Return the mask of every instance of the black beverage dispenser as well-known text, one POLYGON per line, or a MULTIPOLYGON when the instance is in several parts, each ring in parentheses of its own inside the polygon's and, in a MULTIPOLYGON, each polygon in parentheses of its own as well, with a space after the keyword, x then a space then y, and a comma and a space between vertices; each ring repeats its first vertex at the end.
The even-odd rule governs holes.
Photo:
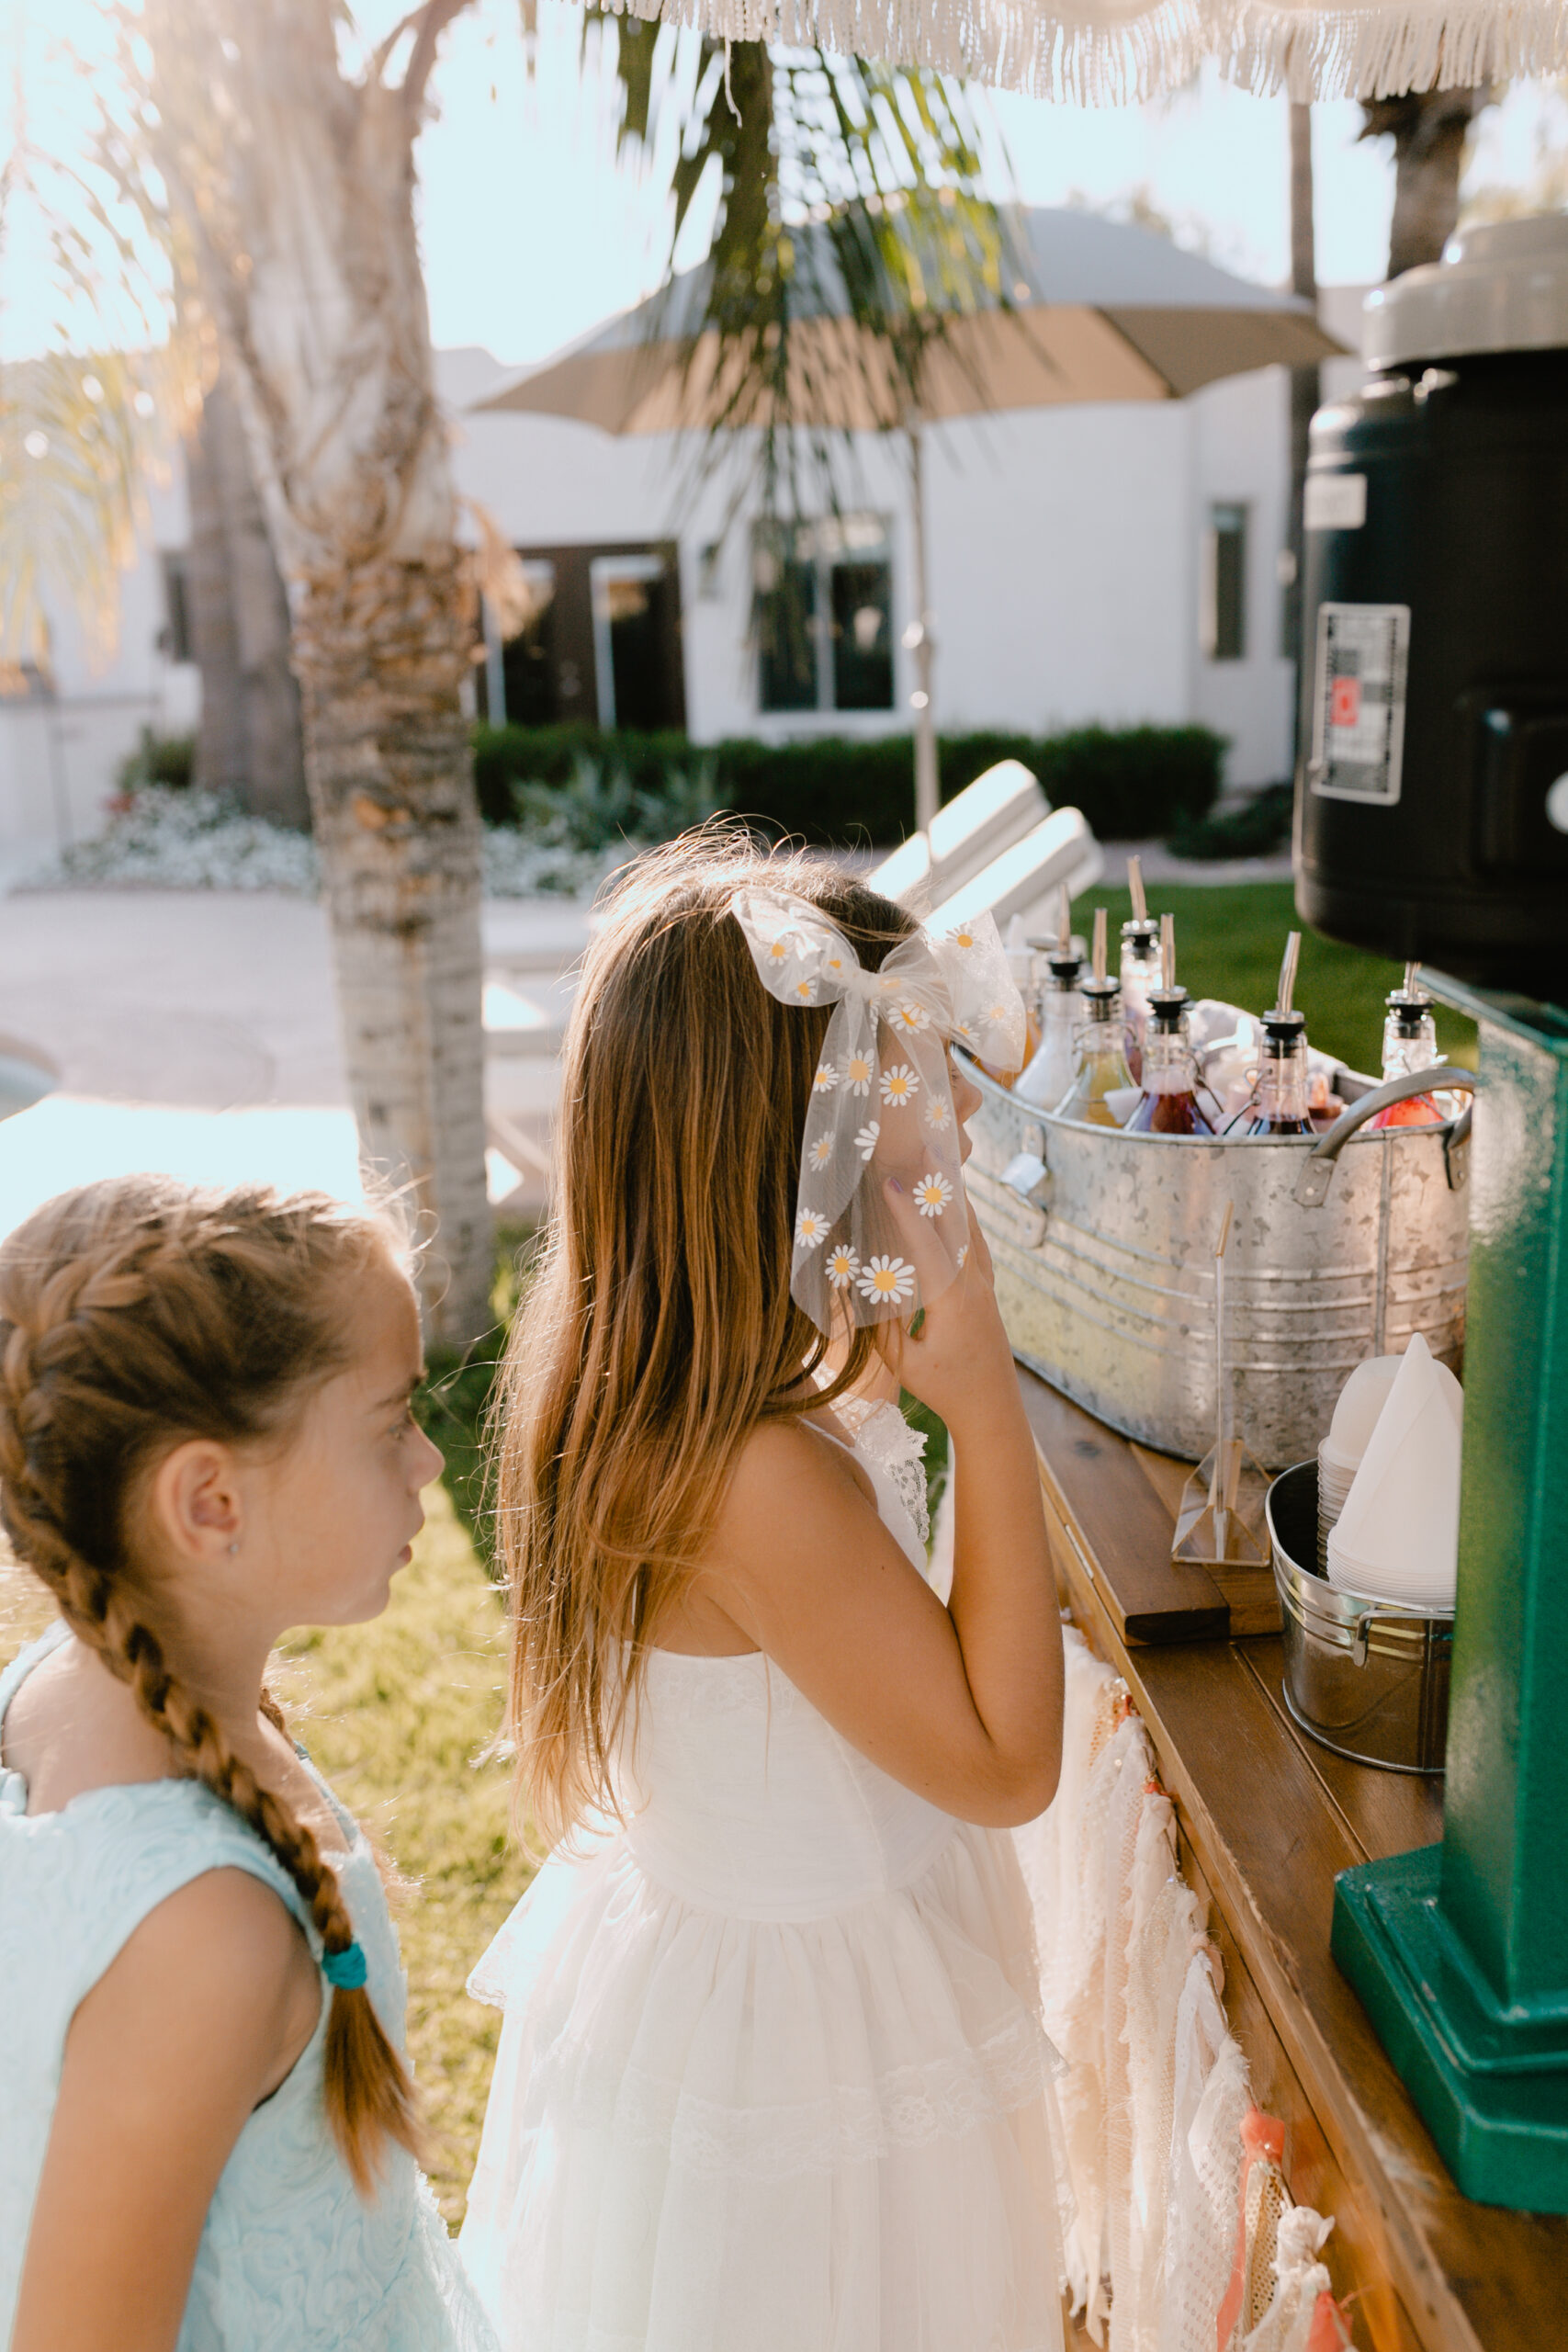
POLYGON ((1297 800, 1297 905, 1315 928, 1395 957, 1433 963, 1472 980, 1560 995, 1568 922, 1568 215, 1476 227, 1454 238, 1440 264, 1414 270, 1375 292, 1367 304, 1366 356, 1374 373, 1353 398, 1325 407, 1314 422, 1305 492, 1301 768, 1297 800))
POLYGON ((1478 1019, 1481 1046, 1472 1177, 1460 1555, 1442 1843, 1340 1873, 1332 1944, 1464 2193, 1483 2202, 1568 2213, 1568 215, 1467 229, 1436 266, 1412 270, 1367 300, 1368 382, 1314 421, 1305 497, 1301 752, 1296 784, 1296 901, 1303 918, 1327 934, 1427 967, 1435 991, 1478 1019))

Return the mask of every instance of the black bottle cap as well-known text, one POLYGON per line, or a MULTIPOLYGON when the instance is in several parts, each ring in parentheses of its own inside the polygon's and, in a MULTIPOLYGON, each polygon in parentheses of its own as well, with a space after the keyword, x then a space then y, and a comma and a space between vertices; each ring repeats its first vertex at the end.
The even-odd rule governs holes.
POLYGON ((1139 960, 1157 959, 1160 942, 1160 927, 1157 920, 1151 918, 1140 920, 1134 918, 1122 924, 1120 936, 1123 943, 1133 945, 1139 960))
POLYGON ((1059 956, 1053 954, 1047 957, 1048 968, 1053 980, 1065 989, 1070 989, 1077 985, 1083 967, 1083 959, 1076 955, 1059 956))
POLYGON ((1394 1021, 1400 1034, 1412 1036, 1418 1035, 1423 1021, 1432 1013, 1433 999, 1420 989, 1397 988, 1390 991, 1385 1001, 1389 1014, 1394 1021))
POLYGON ((1111 1020, 1119 1010, 1121 991, 1120 981, 1108 977, 1101 981, 1090 978, 1079 981, 1079 991, 1084 998, 1089 1019, 1107 1023, 1111 1020))
POLYGON ((1182 985, 1177 984, 1168 989, 1161 988, 1149 990, 1147 1001, 1149 1018, 1156 1027, 1174 1033, 1179 1028, 1181 1017, 1189 1003, 1189 991, 1182 985))
POLYGON ((1278 1055, 1304 1038, 1305 1016, 1298 1011, 1282 1012, 1276 1008, 1267 1012, 1263 1017, 1265 1045, 1278 1055))

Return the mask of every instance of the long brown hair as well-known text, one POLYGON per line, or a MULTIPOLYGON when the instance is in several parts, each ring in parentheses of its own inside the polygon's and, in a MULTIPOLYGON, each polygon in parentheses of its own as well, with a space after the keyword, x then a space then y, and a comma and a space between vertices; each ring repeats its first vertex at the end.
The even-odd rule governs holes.
MULTIPOLYGON (((185 1689, 156 1633, 141 1617, 130 1522, 137 1492, 159 1459, 192 1437, 235 1446, 288 1442, 313 1390, 345 1363, 346 1281, 397 1246, 390 1224, 314 1193, 280 1197, 262 1187, 217 1193, 159 1176, 135 1176, 92 1184, 46 1203, 0 1246, 0 1515, 15 1552, 48 1587, 65 1623, 133 1692, 142 1715, 167 1738, 180 1765, 231 1806, 266 1844, 293 1882, 329 1954, 347 1949, 355 1930, 336 1878, 309 1826, 232 1752, 218 1723, 185 1689)), ((333 1989, 324 2054, 324 2098, 331 2130, 358 2187, 367 2191, 387 2139, 415 2146, 417 2129, 411 2081, 365 1990, 333 1989)), ((282 1716, 265 1692, 264 1708, 281 1727, 282 1716)))
MULTIPOLYGON (((802 1382, 823 1361, 824 1340, 789 1293, 800 1145, 830 1007, 784 1007, 762 988, 730 907, 739 889, 757 883, 799 894, 834 919, 870 969, 913 927, 903 910, 819 858, 763 853, 743 832, 711 825, 649 855, 626 877, 590 950, 566 1043, 553 1208, 537 1270, 509 1342, 499 1396, 498 1535, 511 1589, 513 1629, 509 1716, 524 1791, 545 1835, 559 1838, 594 1804, 614 1804, 611 1763, 659 1629, 692 1577, 744 1440, 763 1419, 799 1413, 820 1400, 802 1382)), ((827 1398, 841 1394, 863 1373, 874 1342, 862 1328, 827 1398)))

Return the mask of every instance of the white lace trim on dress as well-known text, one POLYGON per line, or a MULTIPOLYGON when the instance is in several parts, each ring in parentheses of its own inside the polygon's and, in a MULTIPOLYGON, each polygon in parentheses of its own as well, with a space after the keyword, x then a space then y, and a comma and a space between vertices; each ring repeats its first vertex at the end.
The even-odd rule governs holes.
POLYGON ((857 1449, 887 1476, 922 1544, 930 1542, 930 1521, 927 1476, 924 1461, 926 1436, 909 1424, 897 1406, 888 1400, 871 1401, 847 1396, 838 1401, 833 1409, 853 1437, 857 1449))

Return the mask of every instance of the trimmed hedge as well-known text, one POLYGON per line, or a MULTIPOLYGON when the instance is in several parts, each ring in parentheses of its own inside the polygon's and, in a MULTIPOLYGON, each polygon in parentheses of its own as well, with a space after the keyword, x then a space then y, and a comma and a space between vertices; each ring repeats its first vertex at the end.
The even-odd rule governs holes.
MULTIPOLYGON (((491 824, 516 821, 520 785, 567 783, 581 757, 624 771, 635 788, 658 793, 671 769, 711 772, 719 805, 821 845, 892 846, 909 831, 913 814, 912 744, 908 734, 863 740, 829 736, 773 745, 744 737, 700 746, 677 733, 604 733, 581 724, 534 729, 478 727, 474 734, 476 777, 482 811, 491 824)), ((1224 739, 1204 727, 1147 727, 1113 730, 1092 726, 1045 738, 996 730, 940 738, 943 797, 952 797, 982 772, 1004 758, 1019 759, 1036 775, 1051 805, 1077 807, 1101 839, 1156 837, 1204 818, 1219 793, 1224 739)))

